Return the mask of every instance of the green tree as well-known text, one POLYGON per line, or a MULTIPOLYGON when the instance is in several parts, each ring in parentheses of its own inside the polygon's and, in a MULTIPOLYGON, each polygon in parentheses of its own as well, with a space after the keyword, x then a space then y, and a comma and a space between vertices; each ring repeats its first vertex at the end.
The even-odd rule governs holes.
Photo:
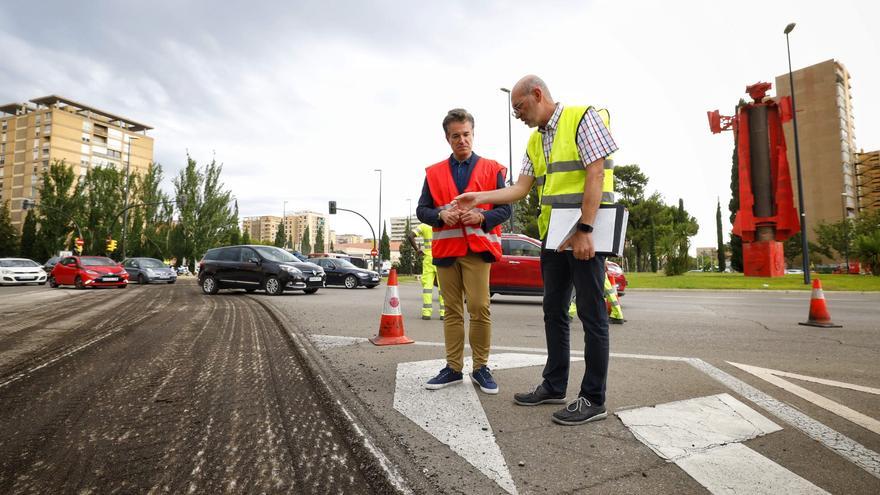
MULTIPOLYGON (((117 239, 121 250, 123 215, 118 215, 124 202, 126 176, 114 168, 108 167, 93 167, 87 173, 84 178, 77 183, 75 190, 75 195, 80 206, 75 217, 81 228, 88 230, 88 234, 84 233, 85 237, 83 249, 85 254, 105 254, 107 238, 117 239)), ((128 229, 126 233, 126 251, 131 244, 128 235, 132 230, 128 229)), ((134 216, 129 209, 129 219, 133 221, 134 216)), ((118 251, 110 256, 118 257, 118 251)))
POLYGON ((174 229, 172 240, 173 253, 182 263, 184 259, 192 272, 196 262, 210 248, 222 245, 231 226, 235 221, 230 204, 233 198, 231 192, 227 190, 221 181, 222 165, 217 164, 215 159, 202 168, 187 154, 187 165, 173 181, 178 209, 178 222, 174 229))
POLYGON ((876 276, 880 275, 880 228, 872 233, 866 234, 856 234, 854 245, 854 254, 866 267, 872 274, 876 276))
MULTIPOLYGON (((728 206, 730 214, 730 221, 733 225, 737 213, 740 207, 739 196, 738 152, 738 145, 735 132, 734 147, 732 155, 731 188, 731 198, 728 206)), ((731 266, 732 270, 743 273, 742 239, 731 232, 730 240, 731 256, 731 266)), ((738 111, 739 107, 747 103, 741 98, 736 107, 734 115, 738 111)))
POLYGON ((274 246, 281 248, 285 246, 286 242, 286 231, 285 226, 283 220, 278 226, 274 242, 274 246))
POLYGON ((842 258, 847 255, 852 251, 850 242, 852 238, 851 234, 853 230, 852 222, 848 220, 842 220, 834 223, 820 222, 814 229, 820 252, 828 258, 842 258))
POLYGON ((11 214, 8 200, 0 204, 0 257, 15 257, 19 252, 19 238, 17 230, 11 223, 11 214))
POLYGON ((334 252, 335 249, 334 246, 332 239, 329 244, 328 252, 334 252))
POLYGON ((699 228, 696 219, 688 214, 683 205, 683 199, 679 199, 678 208, 668 207, 666 217, 672 219, 662 226, 661 246, 665 260, 664 270, 667 276, 680 275, 688 271, 690 260, 688 253, 690 245, 689 238, 696 234, 699 228))
POLYGON ((325 250, 326 244, 324 236, 324 227, 322 224, 318 229, 315 240, 314 247, 315 252, 327 252, 325 250))
POLYGON ((301 241, 300 251, 305 255, 308 256, 313 252, 311 245, 310 238, 310 230, 308 226, 305 227, 301 241))
POLYGON ((716 227, 718 266, 717 272, 724 272, 726 268, 726 261, 725 244, 723 240, 722 225, 722 218, 720 204, 720 197, 717 202, 716 217, 716 227))
POLYGON ((247 245, 249 244, 253 244, 253 243, 251 239, 250 234, 248 229, 244 229, 241 239, 241 244, 247 245))
MULTIPOLYGON (((399 251, 400 255, 399 260, 399 269, 401 274, 409 275, 413 273, 413 265, 415 252, 410 243, 405 240, 400 245, 399 251)), ((406 233, 410 233, 412 229, 409 216, 406 221, 405 230, 406 233)))
POLYGON ((163 171, 161 165, 153 162, 145 173, 138 176, 135 200, 142 205, 138 209, 142 215, 143 228, 139 243, 141 247, 141 255, 161 259, 173 257, 170 241, 170 236, 173 224, 174 203, 168 195, 159 188, 163 178, 163 171))
POLYGON ((391 260, 390 249, 390 239, 387 232, 387 228, 385 223, 383 221, 383 228, 382 235, 379 248, 380 252, 380 256, 382 260, 391 260))
POLYGON ((615 185, 615 192, 617 196, 617 202, 629 207, 644 199, 645 189, 647 186, 649 179, 640 169, 639 165, 635 164, 615 166, 613 170, 615 185))
MULTIPOLYGON (((20 256, 24 258, 33 259, 38 259, 38 255, 36 251, 36 238, 37 234, 35 210, 29 208, 24 221, 20 242, 20 256)), ((42 258, 39 258, 43 262, 42 258)))
POLYGON ((81 208, 81 200, 75 193, 76 177, 71 166, 67 165, 65 161, 54 160, 48 170, 43 172, 42 179, 38 190, 40 199, 37 209, 38 213, 37 222, 39 226, 36 245, 36 250, 39 259, 45 260, 55 255, 60 250, 73 248, 72 238, 75 230, 72 222, 81 208))
POLYGON ((514 228, 517 233, 521 233, 530 237, 535 238, 539 238, 539 231, 537 221, 540 211, 540 205, 538 199, 538 191, 537 187, 532 187, 527 196, 517 202, 514 209, 514 228))
POLYGON ((234 224, 230 228, 228 235, 228 245, 237 245, 241 244, 241 232, 239 226, 239 212, 237 200, 234 201, 233 218, 234 224))

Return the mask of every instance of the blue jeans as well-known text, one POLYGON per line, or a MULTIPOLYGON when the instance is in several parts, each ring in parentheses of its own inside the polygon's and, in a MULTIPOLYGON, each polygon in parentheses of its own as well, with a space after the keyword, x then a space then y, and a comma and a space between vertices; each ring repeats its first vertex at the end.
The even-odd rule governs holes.
POLYGON ((571 251, 559 252, 542 250, 541 265, 544 286, 543 309, 548 357, 543 373, 543 387, 550 393, 564 395, 567 388, 570 366, 570 319, 568 312, 571 299, 572 286, 576 289, 577 314, 583 325, 585 336, 585 351, 586 369, 581 384, 579 395, 596 405, 604 405, 610 349, 608 319, 604 297, 605 262, 603 256, 597 256, 585 261, 575 259, 571 251))

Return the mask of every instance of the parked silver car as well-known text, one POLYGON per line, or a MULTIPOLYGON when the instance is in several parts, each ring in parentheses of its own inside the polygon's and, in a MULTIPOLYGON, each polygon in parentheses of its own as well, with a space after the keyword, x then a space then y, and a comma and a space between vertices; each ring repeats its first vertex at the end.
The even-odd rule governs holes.
POLYGON ((0 285, 36 283, 41 285, 45 284, 47 280, 47 276, 40 265, 32 260, 20 258, 0 258, 0 285))
POLYGON ((129 275, 129 280, 136 281, 140 284, 159 283, 165 283, 172 284, 176 282, 177 274, 174 270, 166 265, 160 260, 152 258, 139 257, 137 258, 128 258, 123 261, 123 267, 129 275))

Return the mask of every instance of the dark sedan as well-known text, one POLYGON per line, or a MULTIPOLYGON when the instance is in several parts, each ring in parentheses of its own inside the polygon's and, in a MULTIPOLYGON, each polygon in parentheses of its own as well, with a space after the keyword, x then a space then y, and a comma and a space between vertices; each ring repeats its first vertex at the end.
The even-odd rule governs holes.
POLYGON ((362 286, 369 288, 373 288, 380 284, 379 273, 359 268, 343 258, 327 258, 311 258, 309 262, 317 264, 323 268, 327 277, 326 281, 327 285, 341 285, 349 289, 353 289, 362 286))

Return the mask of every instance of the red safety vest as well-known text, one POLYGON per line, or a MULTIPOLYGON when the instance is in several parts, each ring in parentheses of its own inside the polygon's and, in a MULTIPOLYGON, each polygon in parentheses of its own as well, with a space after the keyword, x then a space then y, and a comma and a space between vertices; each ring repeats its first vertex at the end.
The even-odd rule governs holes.
MULTIPOLYGON (((497 226, 487 233, 479 226, 466 226, 462 224, 451 226, 433 227, 432 253, 434 259, 465 256, 469 251, 475 253, 490 252, 496 262, 502 259, 501 239, 501 225, 497 226)), ((448 159, 426 168, 427 181, 435 206, 445 210, 459 193, 451 172, 448 159)), ((505 174, 506 168, 492 160, 479 158, 473 169, 469 182, 464 192, 495 190, 497 186, 497 176, 499 172, 505 174)), ((476 207, 487 211, 494 207, 489 204, 481 204, 476 207)))

